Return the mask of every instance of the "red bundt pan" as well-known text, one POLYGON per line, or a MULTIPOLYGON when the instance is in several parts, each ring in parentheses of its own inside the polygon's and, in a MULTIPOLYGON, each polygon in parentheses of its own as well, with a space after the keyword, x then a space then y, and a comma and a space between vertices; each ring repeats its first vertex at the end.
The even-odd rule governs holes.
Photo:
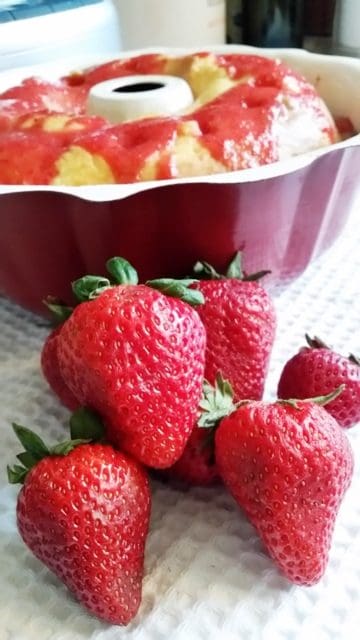
MULTIPOLYGON (((287 162, 230 174, 153 183, 70 188, 34 187, 0 187, 0 292, 36 313, 44 313, 43 299, 49 294, 71 302, 70 282, 85 273, 104 273, 105 260, 114 255, 122 255, 137 267, 141 280, 166 275, 182 276, 190 273, 195 261, 203 258, 222 270, 236 250, 244 250, 246 270, 272 269, 268 282, 274 284, 289 281, 301 273, 312 260, 331 245, 343 229, 357 192, 360 158, 359 136, 287 162)), ((277 55, 315 83, 333 114, 349 117, 358 132, 360 128, 360 60, 317 55, 295 50, 256 50, 263 55, 277 55)), ((231 47, 232 52, 250 50, 244 47, 231 47)))

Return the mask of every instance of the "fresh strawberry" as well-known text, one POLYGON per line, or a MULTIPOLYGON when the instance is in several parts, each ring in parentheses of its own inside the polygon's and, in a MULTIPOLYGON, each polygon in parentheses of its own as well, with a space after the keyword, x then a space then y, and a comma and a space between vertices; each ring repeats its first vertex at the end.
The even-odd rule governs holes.
POLYGON ((63 378, 80 403, 97 411, 104 419, 108 438, 115 446, 131 454, 146 465, 156 468, 167 468, 180 457, 194 425, 202 390, 205 355, 205 331, 197 312, 186 302, 163 294, 159 289, 164 289, 171 296, 181 296, 186 300, 198 302, 202 300, 200 293, 186 287, 194 281, 177 282, 168 280, 153 281, 147 285, 137 285, 137 273, 125 260, 113 259, 108 262, 108 268, 113 277, 122 284, 111 286, 109 280, 93 277, 78 280, 74 285, 78 298, 95 298, 78 305, 64 325, 58 337, 58 358, 63 378))
MULTIPOLYGON (((205 370, 205 378, 217 388, 217 398, 222 392, 217 381, 224 379, 228 380, 228 387, 235 400, 246 399, 261 399, 263 392, 272 346, 274 341, 276 321, 274 307, 265 289, 251 278, 257 279, 268 272, 263 272, 246 277, 241 270, 241 255, 237 254, 228 269, 226 276, 222 278, 208 263, 196 263, 195 272, 213 280, 203 280, 195 286, 204 296, 206 302, 198 307, 198 312, 207 332, 207 340, 205 370)), ((170 470, 169 475, 189 484, 211 485, 219 480, 213 453, 213 434, 200 426, 195 426, 181 458, 170 470)))
POLYGON ((241 257, 238 253, 229 267, 225 277, 220 276, 208 263, 196 263, 195 271, 213 280, 203 280, 196 286, 204 295, 205 303, 198 307, 198 312, 207 332, 205 378, 213 385, 218 374, 230 383, 233 389, 235 402, 241 399, 262 399, 272 346, 274 341, 276 321, 275 312, 271 299, 264 288, 254 280, 268 273, 264 272, 250 276, 244 276, 241 267, 241 257))
POLYGON ((286 363, 280 377, 278 388, 278 397, 284 399, 293 397, 302 398, 324 395, 343 383, 346 387, 341 395, 326 405, 326 409, 337 421, 343 427, 350 427, 360 421, 360 360, 354 356, 344 357, 330 348, 318 338, 311 338, 306 334, 308 346, 303 348, 286 363))
POLYGON ((44 302, 47 307, 51 312, 53 320, 58 326, 51 331, 47 337, 43 346, 41 354, 41 367, 43 374, 51 389, 63 404, 72 411, 79 407, 79 403, 73 394, 67 386, 60 371, 57 352, 58 337, 61 330, 62 325, 71 314, 73 309, 67 306, 60 301, 49 296, 44 302))
POLYGON ((76 409, 80 404, 68 387, 65 382, 60 371, 57 352, 58 337, 61 329, 61 326, 52 330, 48 336, 43 346, 41 354, 41 366, 43 374, 50 387, 64 405, 72 411, 76 409))
POLYGON ((223 481, 258 532, 271 556, 288 579, 292 582, 302 585, 312 585, 319 581, 326 568, 335 520, 344 494, 350 483, 353 471, 353 455, 345 433, 324 408, 310 401, 288 401, 269 404, 260 401, 244 403, 233 413, 221 422, 215 437, 216 462, 223 481))
POLYGON ((202 486, 210 486, 219 483, 220 479, 215 462, 214 449, 211 435, 208 442, 204 437, 203 429, 196 426, 193 430, 183 453, 179 460, 171 467, 167 471, 166 476, 186 484, 202 486))
POLYGON ((219 483, 220 478, 215 461, 215 430, 219 425, 222 418, 230 414, 235 408, 233 401, 233 392, 231 386, 218 375, 214 387, 205 381, 203 391, 203 397, 199 405, 200 415, 180 459, 171 467, 167 471, 167 476, 190 485, 209 486, 219 483))
POLYGON ((8 469, 9 480, 13 483, 22 482, 23 486, 19 494, 17 504, 17 522, 19 533, 33 554, 58 576, 88 610, 100 618, 114 624, 126 624, 136 615, 141 599, 145 540, 148 532, 151 499, 147 476, 138 463, 108 445, 89 443, 85 445, 83 439, 66 442, 49 449, 40 438, 24 427, 14 425, 15 432, 25 449, 18 457, 23 466, 15 465, 13 469, 8 469))

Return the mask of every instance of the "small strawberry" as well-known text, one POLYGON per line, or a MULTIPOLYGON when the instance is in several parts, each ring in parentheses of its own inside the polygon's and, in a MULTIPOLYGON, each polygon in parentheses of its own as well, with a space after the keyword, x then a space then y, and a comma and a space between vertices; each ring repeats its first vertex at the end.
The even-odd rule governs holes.
POLYGON ((148 532, 151 499, 147 476, 138 463, 108 445, 89 443, 88 439, 79 438, 48 448, 38 436, 24 427, 13 425, 16 434, 26 451, 17 456, 21 464, 8 469, 9 482, 14 483, 23 483, 17 502, 17 526, 22 539, 36 557, 46 565, 69 589, 88 610, 101 619, 114 624, 126 624, 136 615, 141 599, 145 540, 148 532))
POLYGON ((312 339, 306 334, 308 346, 303 348, 286 363, 281 374, 278 386, 278 397, 285 399, 293 397, 303 398, 327 394, 336 387, 343 384, 345 388, 341 395, 326 405, 326 409, 337 421, 343 427, 350 427, 360 421, 360 360, 352 355, 347 358, 334 351, 316 337, 312 339))
POLYGON ((203 397, 199 405, 200 416, 192 432, 181 457, 173 466, 168 469, 166 475, 171 478, 190 485, 210 486, 220 482, 220 478, 215 460, 215 431, 222 418, 230 414, 235 408, 233 401, 233 394, 231 386, 218 375, 214 387, 205 381, 203 389, 203 397))
POLYGON ((57 396, 63 405, 72 411, 79 407, 79 403, 66 384, 60 371, 57 352, 58 337, 62 327, 55 327, 48 336, 43 346, 41 354, 41 366, 43 374, 51 389, 57 396))
POLYGON ((79 407, 79 403, 64 381, 60 371, 57 352, 58 336, 62 325, 71 314, 72 308, 65 306, 62 302, 49 297, 44 303, 51 312, 53 319, 57 325, 50 333, 46 339, 41 352, 41 367, 44 377, 52 390, 64 406, 73 411, 79 407))
POLYGON ((281 570, 290 581, 302 585, 312 585, 319 581, 326 568, 335 520, 344 494, 350 483, 353 471, 353 455, 345 433, 324 408, 310 401, 287 400, 272 404, 256 401, 245 402, 232 414, 222 420, 215 437, 216 462, 223 481, 260 535, 268 551, 281 570))
POLYGON ((107 265, 111 274, 119 284, 112 286, 109 280, 92 276, 81 279, 73 285, 79 299, 93 298, 78 305, 63 326, 58 339, 58 355, 61 373, 67 385, 81 404, 88 406, 100 414, 104 420, 108 439, 117 447, 131 454, 137 459, 150 467, 159 468, 169 467, 180 457, 192 430, 197 414, 197 408, 201 397, 205 356, 205 330, 196 311, 183 300, 198 303, 203 300, 200 293, 187 287, 195 281, 157 280, 144 285, 138 285, 136 271, 124 260, 119 258, 108 261, 107 265), (169 296, 182 297, 183 301, 169 296), (164 295, 161 289, 169 294, 164 295))
POLYGON ((219 374, 230 383, 233 389, 235 401, 242 399, 261 399, 275 335, 276 319, 273 304, 265 289, 258 283, 254 281, 269 272, 245 276, 241 268, 241 255, 237 254, 228 269, 225 277, 220 276, 208 263, 197 263, 194 268, 196 273, 213 279, 201 281, 197 286, 204 296, 206 302, 197 309, 207 333, 205 377, 211 384, 215 384, 216 376, 219 374))

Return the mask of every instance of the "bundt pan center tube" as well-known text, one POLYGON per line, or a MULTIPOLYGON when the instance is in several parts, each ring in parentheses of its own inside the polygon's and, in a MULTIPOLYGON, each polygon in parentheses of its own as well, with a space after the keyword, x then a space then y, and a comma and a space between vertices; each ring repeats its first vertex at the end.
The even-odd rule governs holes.
MULTIPOLYGON (((219 53, 247 53, 280 58, 314 85, 337 123, 349 123, 355 128, 352 137, 292 158, 258 167, 200 176, 128 183, 80 186, 0 185, 0 290, 5 295, 37 313, 46 313, 42 301, 49 293, 70 302, 70 282, 86 272, 101 273, 108 256, 122 255, 136 265, 142 279, 168 275, 179 276, 189 274, 195 261, 202 258, 222 269, 237 250, 244 250, 245 270, 272 269, 267 279, 269 286, 287 282, 301 273, 311 260, 332 244, 343 228, 357 192, 359 157, 360 99, 360 60, 318 55, 296 50, 264 50, 238 46, 210 49, 219 53)), ((54 79, 72 70, 99 64, 99 60, 67 62, 57 67, 28 68, 0 74, 0 93, 33 74, 54 79)), ((156 51, 167 56, 180 56, 195 52, 187 50, 162 49, 156 51)), ((147 54, 149 51, 133 51, 123 57, 147 54)))

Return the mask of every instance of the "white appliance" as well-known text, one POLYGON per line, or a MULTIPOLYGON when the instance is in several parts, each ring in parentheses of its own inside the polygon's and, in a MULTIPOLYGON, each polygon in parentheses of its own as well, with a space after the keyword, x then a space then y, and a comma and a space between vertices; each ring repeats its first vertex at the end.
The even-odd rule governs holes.
POLYGON ((118 18, 111 0, 0 0, 0 71, 26 65, 63 60, 89 54, 102 54, 111 56, 121 49, 121 42, 118 18))

